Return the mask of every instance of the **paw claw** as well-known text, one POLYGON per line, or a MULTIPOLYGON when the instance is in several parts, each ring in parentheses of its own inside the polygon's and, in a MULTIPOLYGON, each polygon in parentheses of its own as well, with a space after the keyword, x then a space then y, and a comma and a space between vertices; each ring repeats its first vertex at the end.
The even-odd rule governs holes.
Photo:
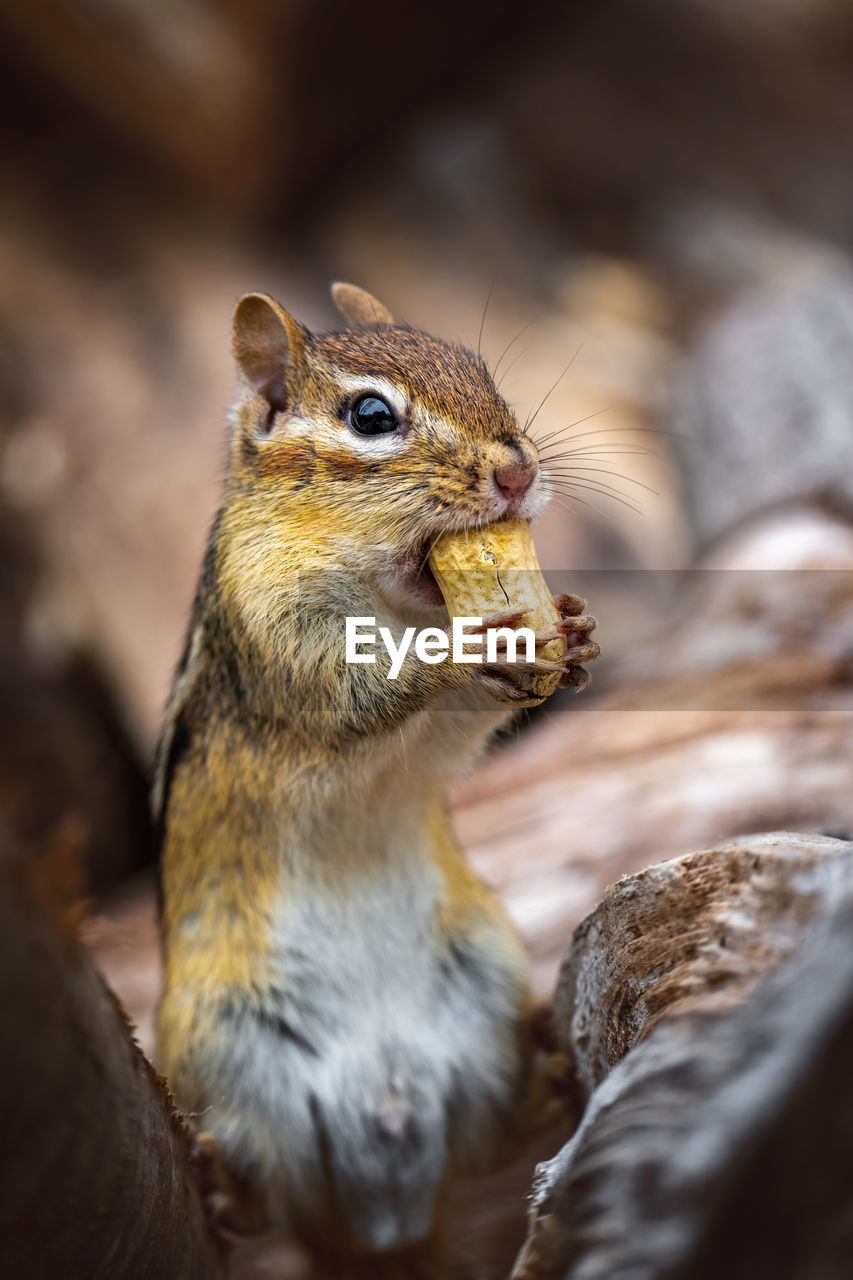
POLYGON ((526 615, 526 610, 508 611, 496 613, 484 618, 481 627, 466 629, 466 633, 472 636, 480 635, 491 629, 503 628, 518 629, 526 615))
POLYGON ((590 614, 576 617, 564 618, 556 625, 556 630, 565 636, 583 633, 588 634, 595 630, 598 624, 596 618, 590 614))
POLYGON ((578 666, 570 666, 563 674, 559 683, 558 688, 562 690, 569 690, 575 693, 581 692, 589 685, 591 678, 590 674, 582 667, 578 666))
POLYGON ((551 661, 544 659, 538 659, 536 664, 532 664, 534 669, 544 672, 549 671, 561 670, 587 662, 592 661, 600 655, 600 647, 596 642, 592 641, 580 644, 566 650, 559 661, 551 661))
POLYGON ((563 656, 563 663, 569 665, 579 665, 594 660, 600 656, 600 647, 596 641, 589 641, 576 645, 567 649, 563 656))
POLYGON ((561 594, 557 596, 553 597, 555 607, 562 618, 578 617, 586 613, 586 602, 580 597, 576 595, 561 594))

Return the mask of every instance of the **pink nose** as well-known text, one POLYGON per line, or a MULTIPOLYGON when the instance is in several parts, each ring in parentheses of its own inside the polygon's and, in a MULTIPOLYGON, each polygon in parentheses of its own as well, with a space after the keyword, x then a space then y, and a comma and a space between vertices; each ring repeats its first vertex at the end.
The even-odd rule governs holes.
POLYGON ((530 487, 536 473, 536 465, 525 459, 520 459, 494 468, 493 476, 494 481, 502 495, 508 499, 517 499, 523 496, 530 487))

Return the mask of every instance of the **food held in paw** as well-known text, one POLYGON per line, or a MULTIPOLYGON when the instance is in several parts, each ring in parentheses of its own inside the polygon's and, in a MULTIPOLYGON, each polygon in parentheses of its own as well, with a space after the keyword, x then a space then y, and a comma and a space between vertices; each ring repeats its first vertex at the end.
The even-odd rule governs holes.
MULTIPOLYGON (((442 535, 431 550, 429 563, 451 617, 480 617, 484 619, 510 612, 524 611, 524 616, 518 625, 532 628, 538 634, 554 632, 561 619, 540 568, 528 521, 512 519, 485 526, 480 529, 442 535)), ((561 673, 557 670, 530 674, 525 681, 531 697, 522 705, 536 705, 552 694, 559 684, 561 673)), ((563 637, 548 642, 537 650, 537 658, 546 662, 560 662, 564 649, 563 637)), ((518 697, 506 698, 518 704, 518 697)))

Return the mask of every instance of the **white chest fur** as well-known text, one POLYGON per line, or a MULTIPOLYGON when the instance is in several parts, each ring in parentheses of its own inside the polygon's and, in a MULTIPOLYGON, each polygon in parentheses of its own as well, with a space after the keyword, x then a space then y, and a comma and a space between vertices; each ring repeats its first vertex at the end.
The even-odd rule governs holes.
POLYGON ((428 1227, 436 1194, 449 1169, 488 1163, 488 1152, 517 1096, 520 1072, 518 1022, 526 981, 523 958, 506 933, 485 915, 468 931, 445 932, 441 910, 448 889, 429 847, 431 787, 414 774, 412 789, 386 789, 383 801, 343 819, 339 803, 316 807, 296 835, 290 825, 272 940, 274 985, 261 994, 261 1008, 241 1016, 210 1092, 223 1101, 214 1102, 209 1125, 235 1168, 261 1165, 271 1218, 281 1223, 343 1218, 360 1243, 379 1249, 418 1238, 428 1227))

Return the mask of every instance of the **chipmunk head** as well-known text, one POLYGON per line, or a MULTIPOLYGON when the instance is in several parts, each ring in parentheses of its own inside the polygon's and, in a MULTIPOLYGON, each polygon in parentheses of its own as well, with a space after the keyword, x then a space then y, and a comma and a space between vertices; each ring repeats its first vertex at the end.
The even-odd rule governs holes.
POLYGON ((251 518, 282 535, 282 554, 309 556, 307 563, 344 564, 356 572, 372 573, 413 604, 434 605, 441 598, 425 564, 430 546, 441 532, 479 526, 508 516, 531 518, 543 505, 537 450, 496 388, 484 360, 466 349, 394 322, 389 311, 371 295, 351 285, 336 284, 331 293, 350 328, 312 335, 270 297, 250 293, 239 302, 234 319, 234 353, 245 384, 233 446, 232 485, 250 498, 251 518))

